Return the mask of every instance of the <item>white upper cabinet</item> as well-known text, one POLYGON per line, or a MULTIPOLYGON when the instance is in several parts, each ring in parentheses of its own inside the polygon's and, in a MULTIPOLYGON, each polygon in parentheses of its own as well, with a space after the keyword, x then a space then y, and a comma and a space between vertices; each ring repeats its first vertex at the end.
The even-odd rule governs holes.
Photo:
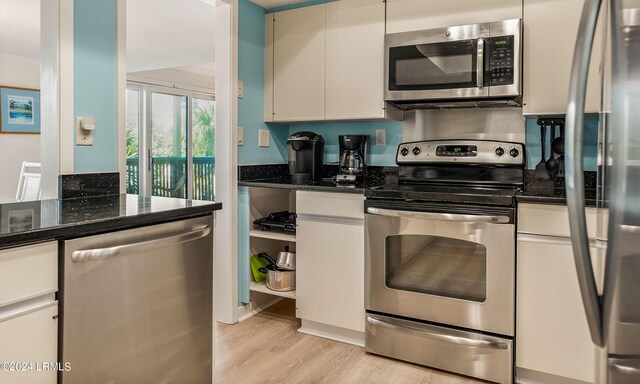
MULTIPOLYGON (((523 113, 527 115, 565 114, 567 109, 569 81, 577 34, 584 0, 524 0, 524 78, 523 113)), ((593 49, 588 80, 586 112, 598 112, 600 108, 601 59, 601 50, 603 46, 604 19, 602 11, 593 49)))
POLYGON ((383 99, 385 8, 384 0, 344 0, 266 15, 265 95, 265 121, 282 122, 340 120, 386 119, 388 115, 383 99))
POLYGON ((387 0, 387 33, 392 33, 421 30, 453 26, 522 18, 522 0, 466 0, 444 1, 410 0, 387 0))
POLYGON ((383 95, 385 15, 385 6, 383 0, 350 0, 348 1, 337 1, 326 5, 326 120, 364 119, 369 118, 385 118, 383 95))
POLYGON ((272 106, 273 118, 266 121, 289 121, 322 120, 325 115, 325 5, 307 7, 275 13, 267 16, 267 24, 269 24, 269 16, 272 16, 273 56, 273 101, 272 106))

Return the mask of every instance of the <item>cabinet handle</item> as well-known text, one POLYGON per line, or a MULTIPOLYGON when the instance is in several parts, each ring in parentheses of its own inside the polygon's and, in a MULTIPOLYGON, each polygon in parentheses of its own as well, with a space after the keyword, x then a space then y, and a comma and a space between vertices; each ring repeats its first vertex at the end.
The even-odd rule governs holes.
POLYGON ((0 323, 5 321, 25 315, 51 306, 57 305, 57 301, 51 301, 43 304, 32 306, 18 312, 10 313, 3 315, 0 314, 0 323))
POLYGON ((100 248, 74 251, 71 256, 71 262, 78 262, 102 260, 126 253, 134 253, 147 251, 167 246, 196 240, 206 236, 212 231, 208 225, 204 227, 188 232, 162 238, 137 243, 120 245, 106 248, 100 248))

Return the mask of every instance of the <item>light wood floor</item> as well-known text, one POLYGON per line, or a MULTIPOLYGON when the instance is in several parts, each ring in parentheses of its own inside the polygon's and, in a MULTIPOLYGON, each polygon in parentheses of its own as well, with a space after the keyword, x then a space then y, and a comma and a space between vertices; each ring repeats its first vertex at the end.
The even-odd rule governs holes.
POLYGON ((482 382, 459 376, 365 353, 363 348, 296 332, 300 325, 299 320, 295 318, 295 301, 286 299, 245 321, 234 325, 218 324, 216 330, 215 363, 215 384, 272 383, 276 384, 295 383, 380 383, 469 384, 482 382))

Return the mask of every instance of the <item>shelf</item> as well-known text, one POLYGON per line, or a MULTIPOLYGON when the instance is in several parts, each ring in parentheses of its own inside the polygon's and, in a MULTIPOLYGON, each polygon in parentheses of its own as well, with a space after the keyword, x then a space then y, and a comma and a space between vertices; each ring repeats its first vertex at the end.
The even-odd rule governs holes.
POLYGON ((250 237, 254 237, 261 238, 276 240, 292 242, 296 242, 296 238, 295 234, 291 234, 287 233, 270 231, 263 231, 259 229, 250 229, 250 237))
POLYGON ((296 299, 296 290, 292 291, 282 292, 272 290, 267 287, 265 283, 257 283, 252 281, 250 284, 250 290, 255 292, 259 292, 268 294, 287 298, 296 299))

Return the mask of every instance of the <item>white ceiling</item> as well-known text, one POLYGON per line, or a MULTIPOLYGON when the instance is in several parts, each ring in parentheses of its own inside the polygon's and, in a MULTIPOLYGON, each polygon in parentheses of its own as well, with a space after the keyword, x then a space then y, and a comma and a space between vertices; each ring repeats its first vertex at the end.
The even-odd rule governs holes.
POLYGON ((198 65, 212 66, 215 60, 214 46, 215 36, 215 8, 210 1, 202 0, 127 0, 127 72, 133 72, 198 65))
POLYGON ((0 55, 24 58, 36 61, 40 59, 40 0, 0 0, 0 55))
MULTIPOLYGON (((127 66, 129 72, 178 67, 193 66, 213 67, 215 59, 214 51, 215 15, 215 7, 205 0, 127 0, 127 66)), ((0 0, 0 56, 19 58, 38 61, 40 57, 40 0, 0 0)))
POLYGON ((251 3, 252 2, 263 7, 264 8, 268 9, 294 4, 305 2, 310 0, 251 0, 251 3))

